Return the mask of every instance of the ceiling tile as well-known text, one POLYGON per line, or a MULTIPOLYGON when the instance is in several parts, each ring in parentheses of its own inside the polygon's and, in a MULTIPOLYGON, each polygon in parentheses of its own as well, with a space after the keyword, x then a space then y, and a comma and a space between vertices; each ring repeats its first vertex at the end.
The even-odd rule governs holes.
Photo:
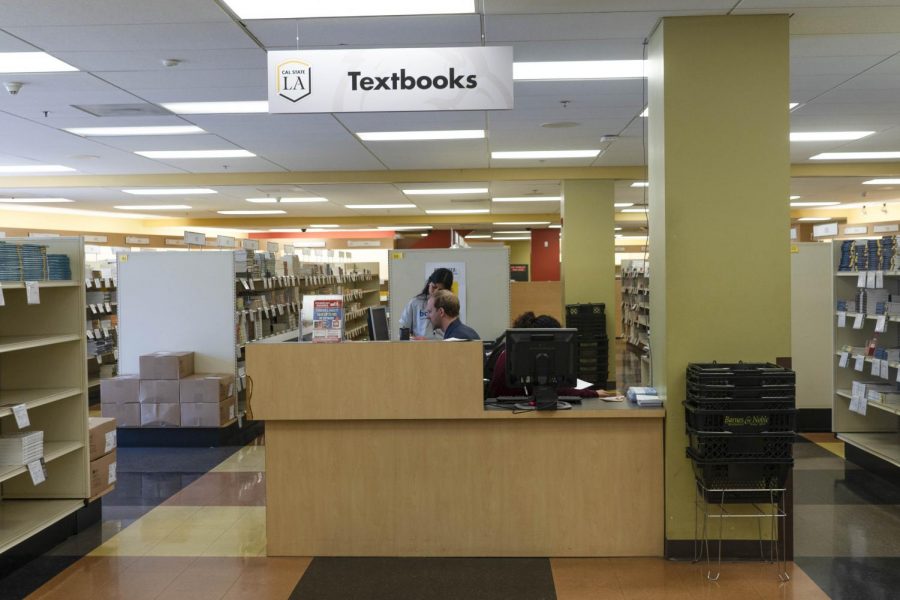
POLYGON ((48 52, 67 51, 93 52, 159 50, 162 58, 170 57, 174 51, 194 49, 226 49, 257 48, 254 42, 234 23, 198 23, 181 22, 175 23, 144 25, 123 25, 68 27, 5 27, 7 31, 30 42, 48 52))
POLYGON ((175 22, 184 23, 230 22, 231 18, 215 2, 203 0, 91 0, 84 2, 49 0, 3 0, 2 26, 6 28, 17 27, 76 26, 93 25, 163 24, 175 22))

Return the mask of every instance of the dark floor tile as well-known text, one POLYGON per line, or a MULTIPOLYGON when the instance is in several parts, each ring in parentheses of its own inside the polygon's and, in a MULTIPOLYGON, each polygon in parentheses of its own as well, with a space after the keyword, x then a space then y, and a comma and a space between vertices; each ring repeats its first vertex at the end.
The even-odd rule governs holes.
POLYGON ((900 506, 888 505, 844 504, 831 505, 797 504, 794 508, 795 556, 811 557, 900 557, 900 506))
POLYGON ((548 559, 518 558, 315 558, 310 564, 291 596, 292 600, 416 600, 424 598, 431 600, 508 600, 555 600, 556 596, 550 564, 548 559))
POLYGON ((896 600, 900 594, 900 558, 801 558, 794 560, 833 600, 896 600))
POLYGON ((0 600, 16 600, 24 598, 39 588, 46 582, 78 560, 80 556, 48 556, 44 555, 35 559, 0 580, 0 600))
POLYGON ((119 472, 168 473, 178 472, 187 473, 205 473, 213 468, 240 449, 240 445, 208 448, 161 448, 119 447, 117 459, 119 472))
POLYGON ((105 505, 118 506, 156 506, 177 493, 201 477, 206 471, 192 471, 186 472, 119 472, 117 476, 116 488, 103 498, 105 505))
POLYGON ((900 504, 900 488, 877 475, 865 470, 852 468, 839 470, 805 470, 799 469, 794 471, 794 504, 900 504))

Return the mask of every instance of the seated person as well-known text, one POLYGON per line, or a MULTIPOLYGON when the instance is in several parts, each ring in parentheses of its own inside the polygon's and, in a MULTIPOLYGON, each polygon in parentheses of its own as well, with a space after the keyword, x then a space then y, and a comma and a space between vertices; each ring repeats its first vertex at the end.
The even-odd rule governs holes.
MULTIPOLYGON (((525 389, 509 387, 506 378, 506 353, 505 349, 500 352, 494 365, 488 391, 488 397, 495 398, 502 396, 525 396, 525 389)), ((513 323, 513 328, 519 329, 528 328, 561 328, 561 324, 553 317, 546 315, 536 316, 530 311, 519 316, 513 323)), ((573 396, 583 398, 593 398, 615 396, 615 392, 608 392, 603 390, 577 389, 558 389, 559 396, 573 396)))
POLYGON ((443 331, 445 340, 453 338, 467 340, 480 340, 479 336, 475 330, 465 325, 459 318, 460 305, 457 296, 446 290, 436 290, 428 299, 426 306, 426 312, 434 329, 439 329, 443 331))

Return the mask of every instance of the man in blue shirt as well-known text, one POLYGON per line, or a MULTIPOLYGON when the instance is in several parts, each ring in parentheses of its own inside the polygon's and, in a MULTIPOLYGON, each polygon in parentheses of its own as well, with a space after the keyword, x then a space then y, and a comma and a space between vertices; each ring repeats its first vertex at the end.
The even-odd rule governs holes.
POLYGON ((459 318, 460 305, 457 296, 446 290, 439 290, 429 297, 426 307, 426 313, 435 329, 441 329, 444 333, 444 339, 480 340, 480 338, 476 331, 463 323, 459 318))

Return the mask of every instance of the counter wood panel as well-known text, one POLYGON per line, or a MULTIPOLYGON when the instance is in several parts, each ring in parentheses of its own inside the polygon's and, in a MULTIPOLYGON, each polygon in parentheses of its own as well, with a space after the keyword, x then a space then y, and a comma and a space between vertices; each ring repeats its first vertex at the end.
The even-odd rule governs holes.
POLYGON ((267 426, 267 535, 269 556, 662 556, 663 549, 662 418, 591 418, 559 420, 541 419, 484 419, 401 421, 268 421, 267 426))

